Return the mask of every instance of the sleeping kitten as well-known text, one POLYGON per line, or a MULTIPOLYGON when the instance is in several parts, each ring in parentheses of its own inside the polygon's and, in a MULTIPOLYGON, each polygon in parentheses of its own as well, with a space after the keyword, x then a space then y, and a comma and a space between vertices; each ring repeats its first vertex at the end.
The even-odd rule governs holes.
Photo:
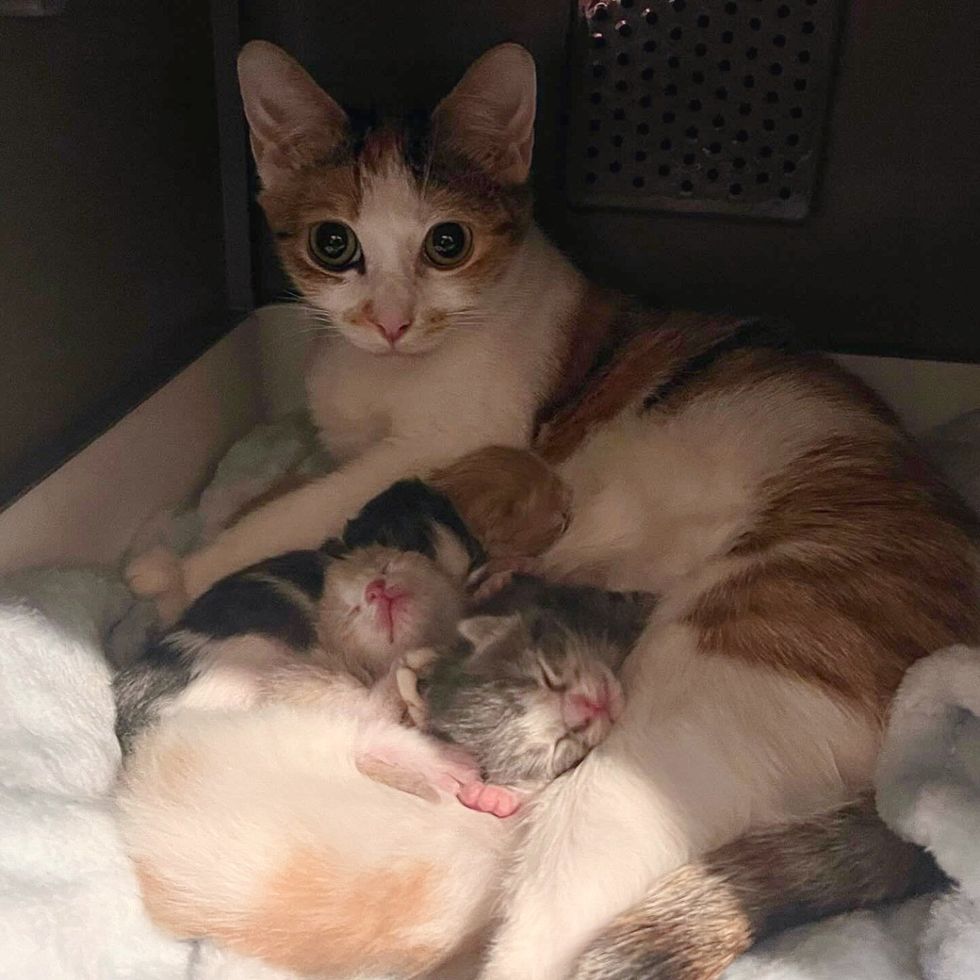
POLYGON ((417 726, 466 749, 480 767, 485 783, 463 789, 461 801, 504 817, 516 811, 521 800, 579 763, 607 734, 623 708, 622 688, 615 676, 644 626, 653 604, 653 597, 604 593, 590 588, 555 585, 520 577, 489 602, 482 603, 460 627, 461 639, 444 651, 417 651, 409 656, 416 669, 399 671, 398 685, 417 726))
POLYGON ((269 673, 299 662, 348 674, 367 686, 382 678, 399 655, 416 646, 444 641, 452 632, 461 612, 460 583, 422 555, 373 545, 346 552, 294 552, 268 560, 218 582, 193 604, 174 628, 149 644, 139 659, 113 680, 117 707, 116 731, 125 752, 139 732, 163 713, 189 708, 212 709, 246 707, 263 695, 269 673))

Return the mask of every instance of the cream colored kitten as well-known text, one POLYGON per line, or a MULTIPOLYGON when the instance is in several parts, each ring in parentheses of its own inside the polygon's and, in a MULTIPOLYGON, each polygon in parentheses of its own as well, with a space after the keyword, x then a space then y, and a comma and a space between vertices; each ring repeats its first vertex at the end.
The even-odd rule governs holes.
MULTIPOLYGON (((933 648, 977 639, 975 521, 930 474, 888 410, 857 382, 823 359, 755 346, 734 321, 666 317, 602 298, 531 223, 525 189, 534 123, 534 65, 526 52, 511 44, 483 55, 435 111, 427 132, 356 128, 296 63, 270 44, 253 42, 242 52, 241 84, 263 191, 261 196, 284 266, 312 305, 334 324, 308 377, 311 408, 326 440, 348 460, 337 472, 253 512, 182 565, 191 598, 229 571, 288 548, 314 546, 396 478, 432 469, 487 442, 526 446, 545 407, 564 400, 554 458, 572 491, 574 518, 563 537, 543 557, 544 570, 601 586, 656 592, 664 597, 624 671, 628 707, 607 741, 544 792, 525 822, 503 891, 503 916, 482 974, 484 980, 560 980, 567 977, 671 976, 671 963, 647 926, 659 882, 684 863, 762 826, 824 813, 868 787, 889 700, 907 665, 933 648), (615 342, 650 331, 630 383, 602 399, 603 374, 597 367, 615 342)), ((400 897, 356 936, 371 947, 416 951, 406 959, 406 975, 451 948, 446 910, 458 901, 462 936, 497 892, 501 840, 484 839, 465 813, 432 830, 357 796, 334 815, 338 853, 400 876, 391 886, 400 897)), ((253 888, 251 934, 277 928, 298 910, 316 909, 327 885, 295 853, 284 853, 273 816, 235 886, 253 888)), ((337 925, 309 912, 289 934, 304 950, 326 943, 337 925)), ((282 773, 269 773, 278 794, 294 753, 304 751, 305 729, 283 742, 282 773)), ((349 886, 353 911, 385 892, 362 876, 349 886)), ((151 562, 133 568, 133 582, 150 590, 160 584, 151 562)), ((320 763, 346 774, 347 761, 324 755, 320 763)))

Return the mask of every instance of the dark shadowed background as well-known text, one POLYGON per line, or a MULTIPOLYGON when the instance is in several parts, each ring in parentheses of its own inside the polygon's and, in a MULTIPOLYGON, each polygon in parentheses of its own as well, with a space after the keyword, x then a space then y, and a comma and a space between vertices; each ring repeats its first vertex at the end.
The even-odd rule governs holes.
POLYGON ((969 0, 927 4, 904 0, 620 0, 586 23, 573 0, 373 0, 363 3, 298 0, 166 0, 68 0, 63 14, 42 18, 0 18, 0 501, 9 500, 113 422, 234 325, 251 306, 280 296, 284 286, 259 217, 249 202, 251 177, 234 78, 234 54, 242 40, 270 38, 292 52, 339 101, 349 104, 431 105, 450 88, 470 61, 492 44, 515 39, 530 48, 539 65, 540 91, 535 178, 542 224, 601 281, 671 304, 765 312, 792 318, 814 343, 829 350, 980 361, 980 335, 972 295, 980 257, 977 244, 980 75, 975 64, 980 32, 969 0), (806 50, 807 114, 818 122, 804 165, 813 190, 805 216, 794 220, 689 212, 717 170, 723 211, 771 187, 776 200, 801 52, 806 50), (583 152, 596 160, 597 188, 620 160, 642 187, 615 206, 590 207, 583 152), (676 100, 678 117, 664 116, 664 98, 676 100), (747 190, 734 198, 728 189, 737 181, 747 190))

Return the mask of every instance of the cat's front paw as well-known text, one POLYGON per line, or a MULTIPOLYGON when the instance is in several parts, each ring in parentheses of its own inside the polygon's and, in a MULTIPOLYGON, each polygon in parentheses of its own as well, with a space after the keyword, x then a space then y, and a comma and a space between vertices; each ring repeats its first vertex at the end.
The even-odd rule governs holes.
POLYGON ((481 812, 489 813, 500 818, 505 818, 514 814, 520 806, 520 797, 514 792, 504 787, 479 781, 475 781, 463 785, 456 797, 465 807, 481 812))
POLYGON ((153 600, 163 624, 168 625, 176 621, 188 604, 181 560, 177 554, 165 546, 157 546, 145 552, 129 562, 124 572, 124 577, 130 589, 136 596, 153 600))

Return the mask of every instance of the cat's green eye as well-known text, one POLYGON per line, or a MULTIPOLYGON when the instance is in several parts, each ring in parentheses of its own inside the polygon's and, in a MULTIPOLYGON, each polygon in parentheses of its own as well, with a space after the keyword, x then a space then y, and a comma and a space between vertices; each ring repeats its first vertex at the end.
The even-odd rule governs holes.
POLYGON ((309 251, 315 261, 326 268, 335 271, 343 270, 357 263, 361 257, 361 246, 353 230, 345 224, 338 222, 322 222, 311 227, 309 234, 309 251))
POLYGON ((423 248, 425 257, 429 263, 436 267, 445 269, 460 265, 469 257, 472 247, 472 236, 470 230, 466 225, 456 222, 443 222, 432 227, 426 235, 423 248))

